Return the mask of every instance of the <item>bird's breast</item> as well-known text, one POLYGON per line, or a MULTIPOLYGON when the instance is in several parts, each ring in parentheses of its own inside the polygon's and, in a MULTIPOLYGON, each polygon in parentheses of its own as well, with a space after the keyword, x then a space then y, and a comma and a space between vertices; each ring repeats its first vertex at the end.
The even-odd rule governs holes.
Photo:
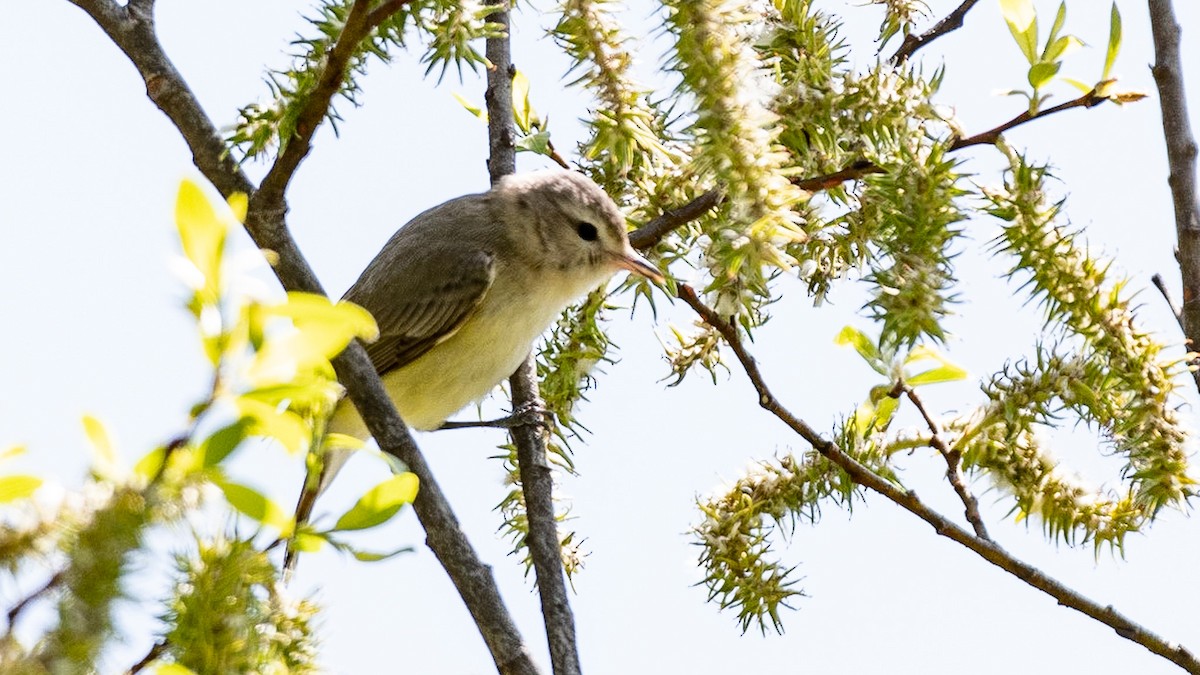
POLYGON ((537 276, 513 277, 500 270, 494 283, 477 310, 458 331, 411 363, 384 376, 383 381, 403 418, 411 427, 422 430, 435 429, 449 417, 467 405, 483 398, 499 383, 514 372, 528 353, 533 343, 556 320, 567 305, 606 279, 603 272, 593 275, 567 274, 547 269, 537 276))

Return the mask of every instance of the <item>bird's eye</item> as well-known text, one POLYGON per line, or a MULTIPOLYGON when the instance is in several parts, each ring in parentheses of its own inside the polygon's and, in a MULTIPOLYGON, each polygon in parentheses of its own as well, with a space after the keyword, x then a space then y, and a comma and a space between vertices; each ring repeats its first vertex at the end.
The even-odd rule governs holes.
POLYGON ((576 225, 577 232, 580 238, 586 241, 596 241, 598 237, 598 230, 594 225, 585 221, 586 222, 581 222, 576 225))

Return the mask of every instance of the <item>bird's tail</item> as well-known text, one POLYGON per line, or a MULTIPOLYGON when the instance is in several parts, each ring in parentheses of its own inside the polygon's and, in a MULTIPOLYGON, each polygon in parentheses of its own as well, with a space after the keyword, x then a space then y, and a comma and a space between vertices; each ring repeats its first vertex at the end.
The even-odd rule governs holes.
POLYGON ((357 438, 361 434, 348 434, 344 432, 357 430, 352 422, 348 423, 347 412, 358 420, 357 414, 349 400, 343 399, 339 404, 320 439, 309 451, 306 461, 306 477, 295 508, 293 520, 295 524, 292 535, 286 542, 283 567, 284 580, 288 580, 294 571, 299 553, 298 536, 307 530, 316 501, 326 490, 349 457, 353 449, 348 443, 331 443, 331 439, 340 436, 344 439, 349 435, 357 438))

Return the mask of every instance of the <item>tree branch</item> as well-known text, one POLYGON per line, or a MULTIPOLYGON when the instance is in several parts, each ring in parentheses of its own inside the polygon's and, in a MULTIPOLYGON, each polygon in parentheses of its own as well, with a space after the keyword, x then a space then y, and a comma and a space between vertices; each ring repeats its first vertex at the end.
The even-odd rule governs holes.
MULTIPOLYGON (((547 457, 545 429, 539 423, 515 426, 509 432, 517 449, 517 460, 528 525, 526 540, 536 577, 553 672, 557 675, 579 675, 581 671, 574 620, 565 583, 561 548, 553 498, 553 475, 547 457)), ((515 71, 511 59, 508 0, 487 0, 488 4, 506 7, 489 15, 487 20, 500 25, 505 35, 486 40, 485 54, 492 67, 488 70, 485 101, 488 113, 489 145, 488 169, 493 184, 515 171, 515 154, 511 82, 515 71)), ((540 396, 535 357, 531 352, 510 379, 513 410, 544 407, 540 396)))
POLYGON ((979 538, 992 542, 978 509, 978 501, 966 485, 961 469, 961 451, 949 448, 942 437, 940 427, 927 410, 922 400, 911 386, 901 383, 901 390, 917 408, 932 434, 929 444, 943 456, 947 465, 946 477, 964 505, 965 516, 979 538))
POLYGON ((890 59, 891 64, 898 65, 908 59, 917 51, 937 39, 957 29, 962 27, 965 16, 979 0, 965 0, 958 7, 927 31, 918 36, 911 34, 907 34, 899 48, 890 59))
POLYGON ((724 198, 723 191, 718 188, 704 193, 683 206, 665 211, 660 215, 637 229, 629 233, 630 244, 636 249, 645 250, 657 245, 668 233, 700 217, 719 204, 724 198))
POLYGON ((1108 97, 1099 95, 1095 89, 1067 102, 1033 113, 1026 111, 1006 122, 990 130, 965 138, 954 139, 948 150, 954 151, 971 146, 985 144, 994 144, 1003 133, 1033 120, 1043 118, 1073 108, 1090 108, 1108 101, 1108 97))
POLYGON ((41 586, 36 589, 14 604, 7 612, 7 628, 5 634, 5 639, 11 639, 15 625, 21 614, 28 605, 49 592, 62 582, 64 578, 64 573, 62 569, 55 573, 41 586))
MULTIPOLYGON (((362 345, 355 341, 333 361, 337 374, 381 449, 400 458, 419 479, 422 486, 412 506, 427 534, 426 542, 453 581, 477 625, 501 675, 534 675, 538 672, 500 596, 489 567, 478 558, 424 458, 389 399, 362 345)), ((237 191, 253 195, 254 187, 228 153, 220 134, 163 51, 155 35, 152 17, 132 13, 108 0, 69 0, 89 14, 138 69, 147 85, 148 96, 167 116, 188 144, 197 167, 226 198, 237 191)), ((247 216, 246 229, 259 247, 275 251, 280 261, 273 268, 284 289, 323 293, 321 286, 299 251, 284 222, 286 206, 282 200, 268 209, 260 204, 247 216)))
MULTIPOLYGON (((1175 17, 1171 0, 1149 0, 1148 4, 1155 51, 1155 64, 1151 69, 1160 97, 1161 114, 1169 167, 1169 183, 1172 195, 1178 243, 1176 255, 1182 278, 1182 306, 1178 312, 1185 336, 1191 343, 1191 349, 1195 350, 1200 343, 1200 197, 1197 190, 1197 145, 1191 131, 1184 88, 1180 44, 1180 28, 1175 17)), ((1200 388, 1200 370, 1192 373, 1200 388)))
POLYGON ((287 139, 280 139, 283 147, 255 195, 255 199, 264 203, 260 208, 274 209, 283 203, 285 192, 299 165, 311 150, 311 139, 327 115, 334 97, 340 91, 345 80, 350 63, 363 39, 381 23, 398 11, 411 0, 389 0, 372 11, 368 10, 373 0, 355 0, 347 16, 341 34, 326 58, 316 85, 297 115, 294 135, 287 139))
POLYGON ((1111 606, 1102 606, 1010 554, 994 542, 971 534, 922 502, 914 492, 905 490, 888 481, 845 453, 834 443, 824 438, 805 422, 786 409, 769 390, 755 360, 742 343, 736 328, 710 308, 703 304, 690 286, 681 283, 678 296, 690 306, 710 325, 719 332, 733 351, 757 392, 759 405, 775 416, 825 457, 840 467, 856 482, 878 493, 931 525, 936 533, 964 546, 987 561, 1055 599, 1060 604, 1076 610, 1112 628, 1118 635, 1141 645, 1192 673, 1200 673, 1200 661, 1184 647, 1170 643, 1119 613, 1111 606))
MULTIPOLYGON (((994 144, 1003 133, 1028 122, 1074 108, 1091 108, 1110 99, 1100 95, 1095 89, 1077 98, 1032 114, 1026 111, 998 126, 966 138, 953 138, 946 149, 951 152, 975 145, 994 144)), ((793 180, 793 184, 808 191, 816 191, 828 189, 847 181, 857 180, 869 174, 882 172, 885 170, 868 160, 858 160, 845 168, 833 173, 815 177, 793 180)))
POLYGON ((1186 332, 1186 327, 1183 322, 1182 311, 1175 302, 1161 274, 1156 273, 1151 276, 1151 282, 1161 294, 1168 307, 1178 323, 1182 331, 1186 332))

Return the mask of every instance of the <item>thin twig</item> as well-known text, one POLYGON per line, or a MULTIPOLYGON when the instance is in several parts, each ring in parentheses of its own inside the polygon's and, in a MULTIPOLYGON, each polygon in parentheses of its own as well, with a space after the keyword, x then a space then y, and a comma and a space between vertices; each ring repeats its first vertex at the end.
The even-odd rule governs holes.
POLYGON ((355 0, 346 18, 341 34, 326 58, 314 89, 305 101, 296 118, 294 135, 290 138, 281 138, 282 149, 254 195, 262 204, 259 208, 277 208, 282 204, 287 187, 300 164, 310 151, 313 135, 327 116, 334 97, 342 88, 351 61, 363 40, 379 25, 412 0, 390 0, 372 11, 368 11, 373 0, 355 0))
POLYGON ((717 188, 702 194, 687 204, 674 209, 668 210, 644 225, 629 233, 630 244, 636 249, 643 250, 651 248, 660 242, 669 232, 702 216, 720 203, 724 197, 723 192, 717 188))
MULTIPOLYGON (((947 150, 951 152, 972 146, 995 143, 1003 133, 1036 119, 1040 119, 1073 108, 1090 108, 1110 100, 1093 90, 1077 98, 1032 114, 1026 111, 998 126, 983 132, 964 138, 955 138, 949 144, 947 150)), ((867 160, 858 160, 845 168, 833 173, 815 177, 793 180, 794 184, 805 190, 816 191, 832 188, 844 182, 860 179, 867 175, 884 171, 882 168, 867 160)))
POLYGON ((911 386, 901 383, 901 390, 915 406, 924 420, 932 435, 929 444, 942 455, 947 465, 946 476, 964 506, 966 518, 971 525, 977 536, 992 542, 978 509, 978 502, 967 486, 961 467, 962 454, 960 450, 948 447, 941 433, 940 426, 929 413, 922 400, 911 386))
POLYGON ((1186 335, 1186 331, 1181 310, 1174 300, 1161 274, 1156 273, 1151 276, 1152 283, 1163 297, 1173 315, 1176 319, 1179 325, 1186 335))
POLYGON ((897 52, 890 58, 890 62, 897 65, 908 59, 917 51, 937 39, 957 29, 962 27, 965 16, 979 0, 966 0, 954 10, 930 29, 920 35, 907 34, 897 52))
MULTIPOLYGON (((449 575, 477 625, 501 675, 534 675, 538 672, 508 610, 503 603, 490 568, 481 561, 468 540, 425 459, 395 409, 362 345, 355 341, 333 361, 338 377, 381 449, 400 458, 420 480, 421 488, 414 502, 414 510, 426 532, 426 542, 449 575)), ((134 16, 109 0, 69 0, 90 15, 135 66, 146 82, 148 96, 166 115, 189 146, 196 166, 226 198, 236 192, 254 194, 254 186, 229 155, 216 127, 164 53, 154 31, 153 20, 134 16)), ((323 293, 323 289, 292 238, 285 221, 286 203, 270 208, 259 207, 248 214, 246 229, 259 247, 275 251, 279 262, 272 267, 285 290, 323 293)))
POLYGON ((43 585, 36 589, 13 605, 7 613, 7 617, 8 627, 6 633, 11 635, 16 621, 27 606, 50 591, 56 586, 63 581, 64 576, 64 572, 60 570, 50 577, 43 585))
MULTIPOLYGON (((553 494, 553 475, 547 456, 545 427, 537 423, 516 426, 509 431, 517 450, 517 460, 528 529, 525 540, 534 569, 554 675, 580 675, 581 671, 574 620, 565 581, 553 494)), ((488 71, 485 98, 489 123, 489 151, 488 168, 492 184, 515 171, 515 155, 511 83, 515 71, 511 61, 510 16, 506 8, 489 14, 488 21, 498 24, 504 35, 486 40, 485 54, 492 66, 488 71)), ((513 410, 542 409, 535 358, 531 352, 510 379, 513 410)), ((488 4, 508 6, 508 0, 487 0, 488 4)))
POLYGON ((548 157, 556 163, 560 167, 567 170, 572 170, 571 165, 559 154, 554 145, 553 142, 547 139, 547 143, 548 157))
POLYGON ((903 489, 874 472, 847 454, 782 405, 769 390, 754 358, 746 349, 735 327, 702 302, 690 286, 682 283, 679 287, 679 297, 720 333, 735 354, 757 392, 759 405, 776 417, 828 459, 840 467, 857 483, 881 495, 931 525, 936 533, 964 546, 989 562, 1055 599, 1059 604, 1076 610, 1112 628, 1118 635, 1141 645, 1192 673, 1200 674, 1200 661, 1184 647, 1170 643, 1119 613, 1111 606, 1100 605, 1029 564, 1014 557, 994 542, 974 535, 962 528, 921 501, 914 492, 903 489))
POLYGON ((154 644, 144 657, 134 664, 126 671, 126 675, 135 675, 139 673, 165 653, 167 646, 166 639, 158 641, 154 644))
MULTIPOLYGON (((1182 305, 1178 312, 1185 336, 1191 341, 1191 350, 1200 344, 1200 192, 1197 187, 1197 145, 1190 126, 1184 83, 1180 45, 1180 27, 1175 17, 1171 0, 1149 0, 1148 4, 1155 51, 1155 63, 1151 70, 1159 93, 1162 119, 1169 169, 1168 181, 1172 194, 1178 243, 1176 257, 1180 267, 1182 282, 1182 305)), ((1193 372, 1196 383, 1200 388, 1200 369, 1193 372)))
POLYGON ((971 146, 985 144, 994 144, 1003 133, 1033 120, 1043 118, 1067 110, 1075 108, 1090 108, 1108 101, 1107 97, 1099 95, 1095 89, 1067 102, 1032 113, 1026 111, 997 127, 970 137, 957 139, 950 145, 949 150, 954 151, 971 146))

